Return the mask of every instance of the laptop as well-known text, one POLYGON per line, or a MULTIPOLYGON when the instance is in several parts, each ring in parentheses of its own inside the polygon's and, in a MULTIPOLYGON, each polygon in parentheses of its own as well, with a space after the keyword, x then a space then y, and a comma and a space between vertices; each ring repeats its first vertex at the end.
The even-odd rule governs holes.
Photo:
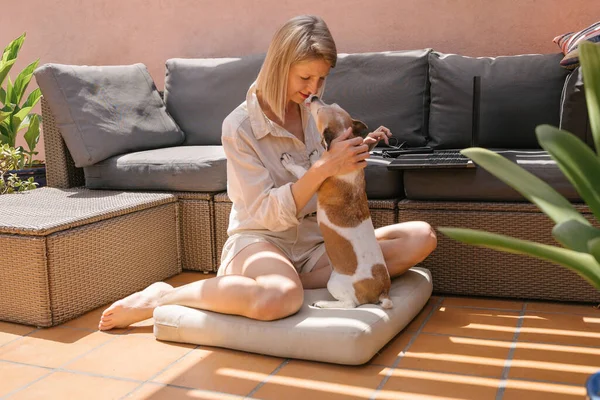
MULTIPOLYGON (((461 154, 459 149, 436 150, 425 147, 413 150, 408 147, 406 150, 384 151, 388 157, 395 157, 388 166, 388 169, 412 169, 435 168, 473 168, 475 165, 472 160, 461 154)), ((480 108, 480 76, 474 76, 473 80, 472 111, 471 142, 471 147, 478 147, 480 108)))

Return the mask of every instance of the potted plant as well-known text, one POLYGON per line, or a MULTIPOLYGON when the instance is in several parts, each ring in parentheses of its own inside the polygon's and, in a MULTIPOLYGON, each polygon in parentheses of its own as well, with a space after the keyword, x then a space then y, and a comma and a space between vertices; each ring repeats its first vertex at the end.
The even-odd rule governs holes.
POLYGON ((29 190, 34 189, 39 183, 34 182, 34 178, 30 177, 23 181, 16 173, 12 172, 17 169, 17 165, 21 161, 23 157, 19 149, 15 149, 7 144, 0 145, 0 195, 29 190))
POLYGON ((9 72, 14 64, 25 39, 25 33, 11 42, 4 50, 0 62, 0 113, 0 144, 7 144, 12 148, 16 148, 20 157, 13 172, 20 178, 25 179, 32 177, 41 186, 45 186, 45 168, 44 163, 33 158, 39 153, 35 150, 39 140, 41 115, 31 112, 42 96, 39 87, 32 91, 25 97, 26 90, 33 76, 33 72, 37 67, 39 60, 34 61, 22 70, 13 82, 9 76, 9 72), (19 132, 23 132, 23 138, 28 147, 27 151, 21 146, 15 146, 19 132))
MULTIPOLYGON (((470 148, 462 151, 463 154, 519 192, 555 222, 552 235, 563 247, 547 245, 482 231, 458 228, 440 227, 439 231, 450 238, 469 244, 540 258, 561 265, 574 271, 592 284, 595 288, 600 289, 600 230, 595 227, 576 210, 571 203, 546 183, 500 155, 482 148, 470 148)), ((600 46, 589 42, 584 42, 579 45, 580 62, 585 84, 585 93, 596 153, 575 135, 549 125, 541 125, 536 128, 537 139, 543 149, 548 152, 588 206, 596 219, 600 220, 600 46)), ((589 377, 587 385, 589 399, 600 399, 600 372, 589 377)))

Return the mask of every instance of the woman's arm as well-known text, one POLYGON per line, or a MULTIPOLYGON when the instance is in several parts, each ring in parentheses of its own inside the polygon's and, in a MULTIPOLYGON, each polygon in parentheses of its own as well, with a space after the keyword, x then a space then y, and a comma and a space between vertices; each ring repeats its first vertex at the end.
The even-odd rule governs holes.
POLYGON ((298 211, 304 207, 317 191, 320 186, 328 177, 352 172, 366 167, 366 160, 369 156, 368 148, 368 144, 363 143, 363 138, 357 137, 351 139, 347 139, 353 130, 350 128, 332 141, 330 147, 321 157, 316 163, 311 166, 308 170, 299 180, 292 184, 292 194, 298 211))

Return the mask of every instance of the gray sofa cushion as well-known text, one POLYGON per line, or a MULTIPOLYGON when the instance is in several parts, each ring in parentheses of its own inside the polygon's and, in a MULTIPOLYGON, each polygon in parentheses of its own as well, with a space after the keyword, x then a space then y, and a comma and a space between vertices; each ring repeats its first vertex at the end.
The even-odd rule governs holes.
POLYGON ((590 145, 590 147, 594 148, 593 138, 589 119, 584 87, 582 70, 578 67, 566 78, 561 98, 560 115, 560 129, 568 131, 574 134, 590 145))
MULTIPOLYGON (((404 185, 407 198, 415 200, 482 201, 526 201, 524 197, 481 167, 464 169, 438 169, 404 170, 404 185)), ((499 150, 498 152, 509 159, 546 182, 568 199, 575 202, 581 202, 581 198, 570 183, 561 172, 556 164, 544 150, 499 150)))
POLYGON ((36 80, 55 117, 57 125, 77 167, 86 167, 116 155, 142 150, 177 145, 183 142, 183 133, 169 115, 149 73, 143 63, 125 66, 82 66, 55 64, 46 64, 35 70, 36 80))
POLYGON ((387 167, 392 160, 388 158, 384 158, 372 155, 367 161, 367 166, 365 170, 366 191, 368 199, 372 200, 381 199, 395 199, 404 197, 404 190, 401 170, 388 170, 387 167))
POLYGON ((471 142, 473 75, 481 76, 480 128, 478 146, 485 147, 527 149, 539 148, 534 128, 540 124, 550 124, 558 127, 561 91, 568 72, 558 64, 563 54, 505 56, 493 58, 474 58, 436 52, 429 54, 429 72, 431 99, 429 123, 429 145, 435 148, 461 148, 470 146, 471 142))
POLYGON ((113 157, 91 166, 84 168, 86 187, 96 189, 125 189, 208 192, 218 192, 226 190, 226 160, 224 152, 221 146, 180 146, 137 152, 113 157))
POLYGON ((235 58, 169 59, 166 63, 165 94, 165 102, 168 110, 186 135, 184 145, 220 145, 222 123, 225 117, 241 103, 245 100, 248 89, 256 78, 264 59, 264 54, 235 58))
POLYGON ((327 81, 323 98, 325 102, 338 104, 351 114, 353 118, 363 120, 372 131, 381 125, 388 127, 396 138, 413 146, 423 146, 426 141, 428 114, 428 57, 430 49, 352 54, 339 54, 337 66, 331 70, 327 81))

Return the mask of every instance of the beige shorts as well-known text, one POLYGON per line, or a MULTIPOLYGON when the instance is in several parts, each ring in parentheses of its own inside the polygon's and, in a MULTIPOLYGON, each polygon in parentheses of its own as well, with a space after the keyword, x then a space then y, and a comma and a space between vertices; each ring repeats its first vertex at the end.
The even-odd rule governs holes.
POLYGON ((242 233, 238 233, 229 237, 223 247, 220 264, 217 275, 223 275, 227 266, 236 255, 242 250, 248 246, 255 243, 268 243, 272 244, 282 251, 282 252, 292 263, 299 274, 310 272, 323 255, 326 253, 324 241, 312 247, 298 251, 293 254, 291 250, 292 246, 281 239, 254 234, 242 233))

